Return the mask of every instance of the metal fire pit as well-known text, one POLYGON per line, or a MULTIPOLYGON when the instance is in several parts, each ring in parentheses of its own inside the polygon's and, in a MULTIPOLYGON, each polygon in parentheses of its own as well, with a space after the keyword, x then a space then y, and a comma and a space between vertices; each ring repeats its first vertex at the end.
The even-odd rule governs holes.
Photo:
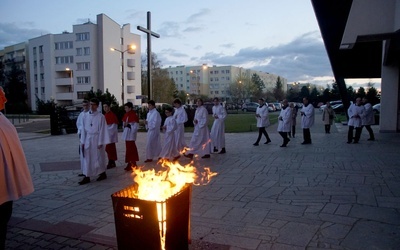
POLYGON ((133 195, 136 188, 134 185, 130 186, 111 195, 113 204, 116 232, 117 237, 118 249, 161 249, 161 242, 159 222, 157 212, 157 204, 165 204, 166 210, 166 218, 162 218, 166 223, 165 246, 165 250, 187 249, 190 242, 190 209, 192 185, 188 184, 178 193, 162 202, 149 201, 138 199, 133 195))

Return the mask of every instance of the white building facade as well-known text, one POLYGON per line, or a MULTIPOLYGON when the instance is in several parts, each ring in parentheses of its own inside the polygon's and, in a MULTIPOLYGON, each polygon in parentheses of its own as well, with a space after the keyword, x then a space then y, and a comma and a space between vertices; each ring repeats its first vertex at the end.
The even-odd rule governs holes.
POLYGON ((95 91, 100 90, 104 92, 107 90, 116 97, 120 105, 130 101, 137 106, 141 102, 135 97, 141 94, 140 53, 140 36, 130 32, 130 24, 121 26, 104 14, 98 14, 97 19, 97 24, 90 22, 73 26, 72 33, 65 32, 61 34, 49 34, 35 38, 29 40, 29 63, 31 67, 29 78, 31 79, 30 98, 32 110, 36 109, 36 98, 45 101, 53 99, 57 104, 66 106, 81 103, 86 93, 92 89, 95 91), (128 49, 130 45, 136 46, 135 50, 128 49), (111 52, 111 48, 116 49, 111 52))
POLYGON ((203 65, 193 66, 179 66, 166 68, 170 76, 175 82, 176 86, 179 91, 183 91, 190 95, 205 95, 211 97, 217 97, 224 100, 228 100, 230 98, 228 89, 231 84, 235 83, 244 77, 250 77, 255 73, 260 76, 261 80, 263 80, 265 87, 264 91, 271 91, 276 86, 276 82, 279 76, 280 78, 285 92, 287 88, 287 80, 280 76, 264 72, 232 66, 208 66, 204 64, 203 65))

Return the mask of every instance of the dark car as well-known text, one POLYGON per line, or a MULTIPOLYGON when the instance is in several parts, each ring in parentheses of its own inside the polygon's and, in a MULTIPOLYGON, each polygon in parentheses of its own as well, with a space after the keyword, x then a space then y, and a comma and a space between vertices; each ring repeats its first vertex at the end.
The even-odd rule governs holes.
POLYGON ((247 112, 247 111, 251 112, 255 112, 257 109, 258 106, 259 108, 259 104, 254 102, 249 102, 251 103, 246 103, 242 105, 242 111, 247 112))
POLYGON ((345 113, 343 104, 335 104, 337 105, 333 105, 332 108, 336 114, 343 113, 345 113))

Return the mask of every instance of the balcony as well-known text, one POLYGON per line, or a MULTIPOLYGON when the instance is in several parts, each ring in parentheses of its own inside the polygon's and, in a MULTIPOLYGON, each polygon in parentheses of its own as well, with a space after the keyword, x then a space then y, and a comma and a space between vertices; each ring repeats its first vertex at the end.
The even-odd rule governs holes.
POLYGON ((73 94, 75 93, 71 92, 65 92, 67 93, 58 92, 60 93, 56 93, 56 100, 73 100, 73 94))
POLYGON ((127 72, 127 76, 128 80, 135 80, 135 72, 127 72))
POLYGON ((135 59, 127 59, 127 66, 130 67, 135 67, 135 59))
POLYGON ((55 81, 55 85, 58 86, 68 86, 72 85, 71 80, 71 78, 67 77, 69 78, 56 78, 55 81))

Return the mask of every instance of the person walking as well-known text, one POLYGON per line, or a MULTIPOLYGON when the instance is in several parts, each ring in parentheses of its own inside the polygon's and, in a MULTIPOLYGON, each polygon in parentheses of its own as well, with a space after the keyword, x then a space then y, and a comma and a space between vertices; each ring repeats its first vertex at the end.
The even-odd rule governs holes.
POLYGON ((161 152, 159 156, 159 157, 163 159, 175 161, 179 159, 180 157, 180 153, 178 149, 177 148, 175 141, 175 132, 177 129, 177 123, 173 116, 173 111, 175 110, 171 107, 167 107, 166 109, 165 107, 165 114, 167 117, 162 127, 164 134, 165 132, 164 140, 161 152))
POLYGON ((161 151, 160 132, 161 126, 161 122, 162 122, 160 113, 157 110, 155 106, 155 102, 153 100, 149 100, 151 101, 148 101, 148 105, 149 111, 145 122, 147 131, 146 157, 146 160, 143 162, 152 162, 153 158, 157 158, 160 155, 161 151))
POLYGON ((125 158, 125 162, 128 165, 123 169, 130 172, 133 168, 137 166, 135 162, 139 161, 139 156, 136 144, 135 142, 137 137, 137 133, 139 128, 139 119, 136 113, 133 109, 133 105, 131 101, 124 104, 125 113, 122 119, 123 125, 123 132, 121 137, 125 142, 126 149, 125 158))
POLYGON ((265 99, 263 98, 258 99, 259 107, 257 107, 255 116, 257 121, 258 132, 258 137, 256 141, 253 145, 255 146, 259 146, 259 143, 261 139, 262 135, 264 135, 267 141, 263 144, 267 144, 271 142, 271 140, 266 130, 266 128, 270 125, 268 108, 265 104, 265 99))
POLYGON ((291 118, 292 120, 291 114, 292 116, 290 107, 288 107, 288 102, 286 99, 282 101, 282 108, 280 112, 280 114, 278 118, 278 126, 277 130, 283 139, 283 144, 279 147, 286 147, 288 143, 290 140, 288 137, 288 133, 290 132, 291 128, 291 118))
POLYGON ((349 116, 348 125, 349 128, 348 132, 348 136, 347 143, 349 144, 353 142, 354 143, 358 143, 360 138, 362 126, 362 123, 361 118, 364 114, 364 107, 362 106, 361 99, 362 98, 358 97, 355 103, 351 104, 348 110, 348 118, 349 116), (356 132, 355 130, 355 135, 353 138, 353 132, 355 128, 356 132))
POLYGON ((300 144, 310 144, 312 143, 310 129, 313 126, 314 122, 314 109, 313 105, 309 103, 309 101, 308 97, 304 97, 303 100, 303 106, 300 112, 301 114, 301 119, 302 117, 301 123, 303 131, 303 137, 304 141, 300 144))
MULTIPOLYGON (((82 103, 82 109, 78 117, 76 122, 78 138, 79 142, 79 150, 78 150, 80 158, 81 171, 83 172, 84 164, 85 161, 84 160, 82 152, 82 148, 80 142, 81 135, 83 128, 83 119, 85 115, 89 112, 90 108, 89 101, 87 100, 83 100, 82 103)), ((81 172, 78 176, 84 176, 81 172)))
POLYGON ((289 105, 289 107, 291 111, 291 131, 288 132, 288 137, 291 138, 291 137, 295 138, 296 126, 297 120, 296 122, 298 110, 294 103, 291 102, 289 105))
POLYGON ((362 100, 363 106, 364 106, 364 110, 363 114, 361 118, 362 122, 362 126, 361 131, 364 126, 365 126, 369 134, 369 138, 366 140, 370 141, 374 141, 375 139, 375 137, 372 129, 371 126, 375 124, 375 119, 373 110, 372 105, 371 105, 366 97, 365 96, 362 100))
POLYGON ((119 122, 117 117, 111 110, 110 104, 111 103, 107 102, 103 104, 103 108, 105 112, 105 116, 110 143, 106 145, 105 150, 107 154, 108 160, 107 169, 110 169, 116 167, 116 163, 114 162, 118 159, 117 156, 116 144, 118 141, 118 124, 119 122))
POLYGON ((175 141, 176 147, 180 153, 181 152, 187 147, 186 141, 185 143, 184 132, 185 128, 184 127, 184 123, 187 122, 188 118, 186 111, 182 105, 181 100, 176 98, 173 102, 173 106, 175 107, 174 115, 173 116, 176 121, 177 125, 177 128, 174 133, 175 133, 175 141))
POLYGON ((326 102, 326 105, 324 109, 323 108, 322 119, 323 123, 324 121, 325 129, 325 133, 328 134, 330 133, 330 129, 335 117, 335 113, 333 109, 330 104, 330 102, 326 102))
POLYGON ((103 180, 107 178, 106 172, 105 155, 105 151, 104 146, 110 143, 107 128, 107 126, 104 115, 97 111, 99 104, 99 100, 95 98, 90 100, 90 109, 89 113, 84 116, 83 121, 83 127, 81 136, 80 140, 82 147, 82 153, 84 160, 84 164, 83 173, 85 177, 78 184, 83 185, 89 183, 91 177, 98 175, 97 181, 103 180))
MULTIPOLYGON (((0 112, 0 249, 5 249, 7 230, 8 223, 12 215, 13 209, 13 202, 24 196, 31 194, 34 190, 32 179, 29 170, 26 158, 19 138, 15 126, 0 112)), ((0 87, 0 110, 1 112, 4 108, 7 101, 2 87, 0 87)))
POLYGON ((194 131, 191 138, 189 145, 189 149, 185 157, 191 158, 195 155, 199 155, 202 158, 210 158, 211 147, 210 144, 210 134, 208 128, 208 112, 203 105, 203 100, 199 98, 196 102, 197 106, 193 122, 194 126, 194 131))
POLYGON ((214 121, 211 130, 210 134, 212 149, 213 147, 213 152, 217 152, 220 150, 219 154, 223 154, 226 153, 225 144, 225 119, 227 115, 227 113, 224 107, 220 104, 219 99, 216 97, 213 99, 214 105, 212 108, 213 115, 214 121))

